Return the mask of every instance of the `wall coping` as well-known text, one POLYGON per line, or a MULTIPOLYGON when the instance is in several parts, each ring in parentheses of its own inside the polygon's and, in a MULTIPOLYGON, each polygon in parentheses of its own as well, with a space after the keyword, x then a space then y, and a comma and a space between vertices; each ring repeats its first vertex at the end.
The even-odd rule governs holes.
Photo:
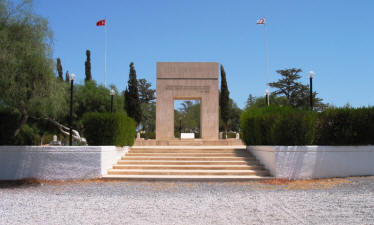
POLYGON ((61 152, 83 152, 81 153, 95 152, 112 151, 125 149, 126 147, 127 146, 122 147, 110 146, 7 146, 4 145, 0 146, 0 152, 52 152, 56 153, 61 152))
POLYGON ((255 151, 274 152, 374 152, 374 145, 369 145, 349 146, 331 146, 323 145, 319 146, 315 145, 299 146, 286 146, 266 145, 250 145, 246 147, 252 147, 256 148, 255 151))

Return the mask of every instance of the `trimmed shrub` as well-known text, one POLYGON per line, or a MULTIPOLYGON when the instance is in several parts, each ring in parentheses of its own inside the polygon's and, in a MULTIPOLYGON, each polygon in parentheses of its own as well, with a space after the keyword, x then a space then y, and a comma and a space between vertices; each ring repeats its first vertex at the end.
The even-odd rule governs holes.
POLYGON ((241 136, 246 145, 307 145, 312 144, 315 138, 315 133, 316 113, 308 111, 304 111, 288 107, 270 106, 271 107, 255 108, 251 108, 244 112, 241 117, 241 136))
POLYGON ((83 118, 84 134, 86 138, 89 145, 106 145, 125 146, 129 146, 133 145, 136 134, 136 125, 135 121, 124 113, 105 113, 92 112, 84 114, 83 118))
POLYGON ((317 137, 316 144, 321 145, 363 145, 374 144, 374 106, 369 108, 337 108, 329 109, 319 114, 319 119, 317 125, 317 137))
POLYGON ((271 131, 273 143, 275 143, 278 145, 310 145, 314 142, 315 138, 315 133, 316 131, 315 126, 317 117, 317 113, 312 112, 308 111, 304 111, 291 108, 287 108, 280 110, 280 117, 276 118, 274 126, 272 132, 271 131))
POLYGON ((241 136, 244 142, 248 145, 308 145, 312 144, 321 145, 367 145, 374 144, 374 107, 364 108, 332 108, 320 113, 308 111, 303 111, 291 108, 271 106, 262 108, 251 108, 243 113, 241 117, 241 136))

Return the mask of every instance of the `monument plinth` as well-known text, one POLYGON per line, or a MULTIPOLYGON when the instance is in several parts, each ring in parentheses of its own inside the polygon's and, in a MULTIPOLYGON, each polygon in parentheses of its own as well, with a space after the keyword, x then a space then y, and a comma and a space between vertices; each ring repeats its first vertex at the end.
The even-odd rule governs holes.
POLYGON ((214 62, 157 62, 157 83, 156 92, 157 96, 156 103, 156 140, 167 140, 174 139, 174 100, 200 100, 200 126, 201 138, 205 140, 218 140, 219 112, 218 82, 219 70, 219 64, 214 62))

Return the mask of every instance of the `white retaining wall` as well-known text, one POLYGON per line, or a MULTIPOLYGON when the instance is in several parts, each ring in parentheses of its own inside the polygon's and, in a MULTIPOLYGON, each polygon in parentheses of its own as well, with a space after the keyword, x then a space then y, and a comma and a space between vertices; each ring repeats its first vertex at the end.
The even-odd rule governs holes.
POLYGON ((27 178, 34 178, 46 180, 58 180, 81 179, 99 178, 106 174, 107 170, 121 158, 127 151, 129 147, 119 148, 112 146, 27 146, 0 146, 0 180, 15 180, 27 178))
POLYGON ((359 176, 374 175, 374 148, 373 144, 368 146, 248 146, 247 150, 251 152, 270 172, 275 178, 298 179, 303 179, 326 178, 336 177, 359 176))

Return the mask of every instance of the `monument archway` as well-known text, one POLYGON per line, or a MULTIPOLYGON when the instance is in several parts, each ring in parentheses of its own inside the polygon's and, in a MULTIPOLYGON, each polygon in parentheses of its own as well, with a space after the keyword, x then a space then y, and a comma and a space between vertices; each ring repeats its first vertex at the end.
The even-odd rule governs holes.
POLYGON ((200 131, 201 139, 208 140, 218 140, 219 112, 218 82, 219 70, 219 64, 214 62, 157 62, 157 71, 156 92, 157 96, 156 103, 156 140, 167 140, 174 139, 174 100, 183 99, 200 99, 200 131))

